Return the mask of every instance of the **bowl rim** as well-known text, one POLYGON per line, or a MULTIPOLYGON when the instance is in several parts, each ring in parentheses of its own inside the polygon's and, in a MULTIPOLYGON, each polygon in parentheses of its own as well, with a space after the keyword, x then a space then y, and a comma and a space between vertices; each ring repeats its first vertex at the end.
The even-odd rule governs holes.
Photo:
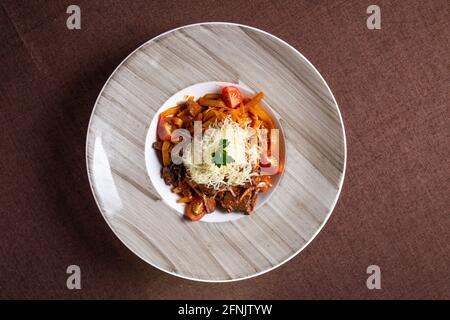
POLYGON ((328 84, 314 65, 299 51, 294 47, 282 39, 270 33, 258 28, 238 23, 213 21, 209 22, 202 22, 180 26, 164 32, 146 41, 140 45, 124 58, 113 71, 103 85, 96 99, 91 113, 86 131, 85 152, 86 172, 93 197, 100 212, 103 218, 113 233, 120 241, 127 248, 142 260, 153 267, 168 274, 184 279, 198 282, 209 283, 223 283, 239 281, 249 279, 269 272, 283 265, 295 257, 309 245, 317 236, 329 220, 335 208, 343 187, 347 166, 347 143, 344 123, 340 109, 335 97, 328 84), (342 131, 344 151, 344 158, 342 175, 339 183, 338 190, 328 213, 322 223, 308 241, 295 252, 284 260, 269 268, 253 274, 241 277, 230 279, 223 279, 215 280, 195 278, 179 274, 162 268, 154 264, 143 257, 121 239, 106 217, 99 203, 89 170, 88 152, 90 131, 93 118, 100 99, 107 85, 113 76, 126 61, 134 54, 146 45, 170 33, 181 29, 193 27, 202 25, 228 25, 246 28, 259 32, 282 43, 298 55, 314 70, 329 92, 336 107, 341 125, 342 131))

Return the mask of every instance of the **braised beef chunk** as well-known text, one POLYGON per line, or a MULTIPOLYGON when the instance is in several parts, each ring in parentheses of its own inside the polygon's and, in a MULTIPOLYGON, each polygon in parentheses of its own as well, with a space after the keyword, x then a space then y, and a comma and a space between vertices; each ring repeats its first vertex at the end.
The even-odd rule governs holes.
POLYGON ((163 167, 161 171, 161 176, 164 181, 166 185, 174 185, 174 184, 176 181, 173 171, 169 168, 171 167, 163 167))
POLYGON ((208 196, 215 196, 217 192, 217 191, 212 188, 208 187, 205 185, 199 184, 198 186, 197 184, 197 189, 199 192, 200 193, 204 194, 208 196))
POLYGON ((238 206, 238 198, 234 196, 233 195, 230 191, 226 191, 224 194, 223 198, 220 201, 220 206, 229 212, 236 211, 236 210, 238 206))
POLYGON ((252 196, 254 189, 255 188, 248 188, 240 195, 238 203, 238 208, 237 206, 238 211, 241 211, 248 214, 252 211, 253 206, 252 205, 252 196))
POLYGON ((185 179, 185 180, 188 184, 198 195, 203 197, 205 195, 209 197, 217 198, 216 197, 216 196, 219 192, 216 190, 205 185, 195 183, 195 182, 190 179, 185 179))
POLYGON ((162 148, 162 146, 163 142, 159 140, 158 141, 153 143, 152 146, 155 150, 161 150, 162 148))
POLYGON ((190 188, 188 187, 184 187, 182 191, 183 198, 184 197, 192 197, 193 195, 193 193, 192 193, 190 188))
POLYGON ((225 192, 224 191, 221 191, 217 192, 215 197, 216 201, 216 202, 220 202, 223 198, 225 194, 225 192))
POLYGON ((174 178, 177 183, 175 184, 177 185, 182 181, 183 177, 183 166, 179 165, 171 165, 171 170, 173 173, 174 178))
POLYGON ((258 193, 258 189, 254 187, 250 188, 242 188, 237 190, 232 193, 229 191, 225 192, 222 198, 218 200, 220 206, 229 212, 235 211, 242 212, 249 214, 254 210, 258 193))
POLYGON ((208 197, 204 195, 202 196, 203 200, 206 210, 207 213, 212 213, 216 208, 216 201, 214 197, 208 197))
POLYGON ((248 214, 252 213, 252 212, 255 208, 256 200, 258 193, 258 189, 254 188, 250 189, 246 189, 251 191, 248 192, 243 196, 239 202, 239 206, 238 210, 248 214))
POLYGON ((183 197, 191 198, 193 197, 193 193, 191 187, 184 181, 179 181, 179 182, 176 188, 172 189, 172 191, 178 194, 183 197))

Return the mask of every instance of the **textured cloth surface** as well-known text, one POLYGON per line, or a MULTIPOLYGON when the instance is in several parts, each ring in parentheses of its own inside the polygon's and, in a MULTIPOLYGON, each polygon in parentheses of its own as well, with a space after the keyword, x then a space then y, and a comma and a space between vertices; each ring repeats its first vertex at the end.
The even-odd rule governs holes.
POLYGON ((381 30, 368 30, 366 26, 367 8, 373 2, 340 0, 334 1, 156 1, 75 1, 81 8, 81 30, 71 31, 66 28, 66 9, 73 1, 4 1, 0 1, 0 237, 0 298, 129 298, 148 299, 191 298, 226 299, 309 299, 450 298, 450 156, 449 90, 450 86, 450 18, 448 1, 376 1, 381 8, 381 30), (86 174, 85 157, 85 140, 89 118, 97 95, 114 68, 135 48, 152 37, 175 27, 203 21, 229 21, 258 27, 283 39, 301 51, 319 70, 335 95, 344 119, 348 149, 347 171, 341 196, 328 223, 306 249, 288 263, 262 276, 238 282, 222 284, 199 283, 173 277, 149 266, 131 253, 114 235, 104 221, 93 199, 86 174), (82 290, 69 291, 66 287, 66 267, 71 264, 80 265, 82 273, 82 290), (366 268, 373 264, 380 265, 382 290, 368 290, 366 268))

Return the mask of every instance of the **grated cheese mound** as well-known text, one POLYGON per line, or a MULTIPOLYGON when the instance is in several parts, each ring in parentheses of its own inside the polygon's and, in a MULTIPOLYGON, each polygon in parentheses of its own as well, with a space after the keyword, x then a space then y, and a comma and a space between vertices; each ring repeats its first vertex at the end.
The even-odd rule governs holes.
POLYGON ((254 133, 249 127, 242 127, 228 117, 221 123, 217 123, 209 127, 204 133, 201 139, 195 139, 186 147, 183 158, 183 162, 191 179, 198 184, 202 184, 217 190, 227 189, 232 186, 241 186, 251 181, 251 177, 258 174, 253 169, 258 156, 258 148, 256 144, 250 142, 251 138, 254 133), (227 155, 232 157, 233 162, 218 166, 214 163, 212 154, 218 151, 222 139, 226 139, 229 143, 226 147, 227 155), (194 150, 198 151, 194 157, 194 150))

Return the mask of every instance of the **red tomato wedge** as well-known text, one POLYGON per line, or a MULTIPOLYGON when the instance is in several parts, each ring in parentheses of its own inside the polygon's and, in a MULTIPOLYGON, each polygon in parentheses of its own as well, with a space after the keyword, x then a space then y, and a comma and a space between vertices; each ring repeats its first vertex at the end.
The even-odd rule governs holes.
POLYGON ((189 202, 186 208, 185 213, 186 218, 187 218, 192 221, 197 221, 201 219, 206 213, 206 211, 202 198, 198 196, 197 196, 190 202, 189 202))
POLYGON ((239 105, 242 101, 242 96, 239 89, 237 87, 231 86, 227 86, 222 89, 222 94, 221 92, 222 99, 228 107, 233 108, 234 108, 239 105))
POLYGON ((157 132, 159 138, 164 141, 170 141, 172 132, 173 131, 173 127, 172 125, 167 118, 161 116, 158 121, 157 132))

